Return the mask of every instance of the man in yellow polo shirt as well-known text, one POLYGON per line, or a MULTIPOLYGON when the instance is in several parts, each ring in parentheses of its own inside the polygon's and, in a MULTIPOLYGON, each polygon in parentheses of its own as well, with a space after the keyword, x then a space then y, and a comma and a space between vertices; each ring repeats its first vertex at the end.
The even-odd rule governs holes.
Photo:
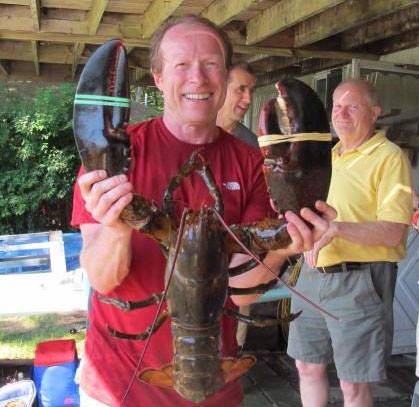
POLYGON ((296 288, 340 319, 337 321, 314 312, 296 297, 292 298, 292 311, 303 309, 303 314, 291 324, 289 337, 288 354, 295 359, 300 379, 300 389, 303 406, 318 407, 327 405, 329 386, 326 373, 326 365, 334 360, 344 398, 345 407, 353 406, 368 407, 374 405, 369 383, 386 379, 386 358, 391 352, 393 329, 393 310, 392 306, 397 272, 397 262, 405 256, 406 229, 411 217, 411 169, 407 159, 399 147, 387 140, 383 133, 374 133, 374 126, 381 110, 375 90, 369 83, 358 80, 351 80, 340 83, 333 95, 332 123, 340 140, 332 152, 332 179, 327 202, 337 210, 338 216, 324 236, 315 246, 313 250, 305 253, 305 262, 296 288))

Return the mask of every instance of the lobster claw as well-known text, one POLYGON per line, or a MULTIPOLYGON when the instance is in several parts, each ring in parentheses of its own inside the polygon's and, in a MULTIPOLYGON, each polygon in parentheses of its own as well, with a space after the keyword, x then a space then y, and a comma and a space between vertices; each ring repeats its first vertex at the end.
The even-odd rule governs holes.
POLYGON ((327 114, 322 102, 318 96, 309 86, 294 78, 286 78, 277 82, 275 86, 278 92, 277 98, 266 102, 261 111, 258 130, 258 140, 261 151, 265 159, 263 169, 270 196, 277 209, 283 212, 290 210, 298 213, 303 206, 315 209, 316 200, 326 200, 331 176, 331 151, 332 145, 329 124, 327 114))
POLYGON ((129 120, 130 108, 127 54, 121 40, 113 39, 100 46, 92 55, 88 61, 82 73, 78 84, 74 103, 73 126, 76 144, 85 169, 90 171, 104 168, 109 176, 127 172, 129 168, 130 154, 130 142, 125 130, 129 120))

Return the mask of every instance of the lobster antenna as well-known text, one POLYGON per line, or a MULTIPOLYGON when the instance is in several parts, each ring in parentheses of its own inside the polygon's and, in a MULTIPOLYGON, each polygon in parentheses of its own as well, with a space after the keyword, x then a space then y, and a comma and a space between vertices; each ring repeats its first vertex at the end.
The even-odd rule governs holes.
POLYGON ((121 400, 121 405, 123 405, 131 389, 135 379, 138 371, 142 363, 147 349, 159 315, 160 315, 162 307, 166 297, 167 293, 174 271, 175 266, 179 251, 181 240, 183 233, 184 227, 186 220, 186 216, 189 210, 185 208, 183 211, 181 219, 177 237, 175 247, 175 251, 172 264, 167 281, 166 285, 163 291, 162 296, 157 309, 152 325, 147 329, 150 333, 147 339, 142 351, 139 359, 133 373, 128 386, 121 400))
POLYGON ((212 209, 224 227, 232 238, 238 243, 241 248, 259 264, 265 268, 274 278, 290 290, 290 291, 298 296, 313 307, 318 311, 338 321, 339 321, 339 318, 328 312, 318 305, 313 302, 302 294, 299 291, 292 287, 279 277, 275 273, 273 270, 262 261, 243 244, 237 237, 226 223, 219 213, 214 209, 212 209))

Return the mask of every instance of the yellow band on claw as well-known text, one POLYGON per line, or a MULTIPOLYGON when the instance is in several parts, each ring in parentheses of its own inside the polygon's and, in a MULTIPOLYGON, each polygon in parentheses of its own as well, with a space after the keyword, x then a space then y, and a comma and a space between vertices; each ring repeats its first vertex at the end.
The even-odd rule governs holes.
POLYGON ((330 133, 295 133, 297 134, 284 135, 276 134, 264 135, 258 137, 258 142, 260 147, 265 147, 274 144, 288 142, 316 141, 325 142, 329 142, 333 139, 330 133))

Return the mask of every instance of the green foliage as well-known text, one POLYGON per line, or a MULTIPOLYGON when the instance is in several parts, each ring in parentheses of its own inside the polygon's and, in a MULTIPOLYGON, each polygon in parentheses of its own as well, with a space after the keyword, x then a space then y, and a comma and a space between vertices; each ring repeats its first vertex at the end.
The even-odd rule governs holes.
POLYGON ((0 234, 36 232, 51 229, 68 230, 71 206, 72 188, 79 161, 73 137, 72 124, 72 110, 75 88, 73 84, 64 84, 56 88, 41 88, 34 97, 24 96, 24 92, 12 92, 0 86, 0 146, 2 153, 0 168, 2 175, 0 179, 0 234))
POLYGON ((132 87, 131 92, 131 100, 132 98, 131 111, 130 122, 134 123, 146 120, 157 116, 162 114, 164 105, 164 100, 161 92, 154 86, 148 86, 146 87, 132 87))

